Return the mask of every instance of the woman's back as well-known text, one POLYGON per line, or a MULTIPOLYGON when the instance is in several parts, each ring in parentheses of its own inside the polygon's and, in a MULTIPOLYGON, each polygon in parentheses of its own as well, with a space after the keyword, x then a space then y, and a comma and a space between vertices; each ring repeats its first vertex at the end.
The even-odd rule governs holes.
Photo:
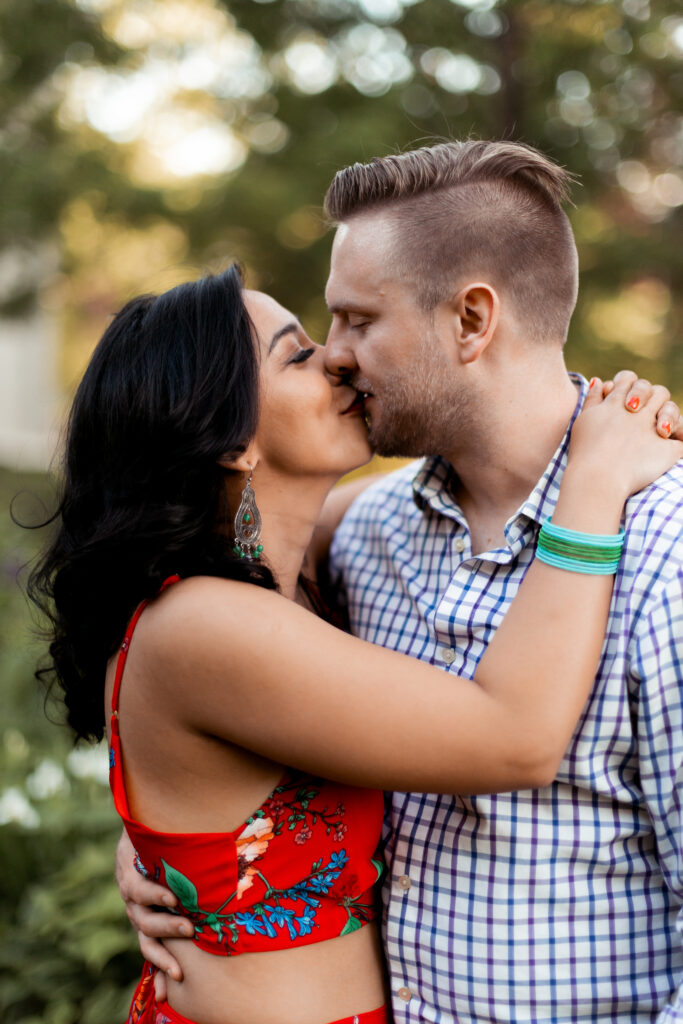
MULTIPOLYGON (((383 804, 381 792, 329 782, 276 764, 210 736, 188 729, 164 695, 164 685, 154 668, 154 646, 163 627, 163 597, 142 614, 139 608, 107 673, 106 698, 112 713, 110 724, 110 779, 117 807, 136 850, 136 866, 141 873, 170 887, 178 898, 180 912, 194 924, 194 945, 177 942, 185 979, 176 993, 170 986, 170 1001, 176 1010, 212 1024, 225 1024, 225 1005, 231 1006, 230 1021, 248 1020, 253 1013, 253 972, 259 971, 258 1019, 284 1022, 283 1007, 297 1004, 303 987, 311 1022, 333 1015, 346 1016, 361 1007, 377 1007, 384 1001, 379 972, 367 968, 379 962, 375 928, 364 928, 375 916, 373 887, 381 873, 381 862, 374 857, 379 839, 383 804), (348 962, 349 974, 340 986, 340 957, 348 962), (344 943, 324 941, 343 936, 344 943)), ((188 686, 197 700, 202 698, 188 665, 188 686)), ((226 679, 226 700, 230 700, 230 684, 226 679)))

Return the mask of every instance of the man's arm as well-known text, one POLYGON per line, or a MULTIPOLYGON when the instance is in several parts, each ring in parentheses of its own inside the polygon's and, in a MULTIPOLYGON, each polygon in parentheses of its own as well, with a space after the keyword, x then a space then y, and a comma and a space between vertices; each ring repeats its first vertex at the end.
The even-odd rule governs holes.
POLYGON ((369 486, 386 474, 373 472, 336 486, 329 494, 322 508, 320 517, 314 529, 306 556, 305 565, 309 575, 313 578, 318 578, 320 567, 326 564, 333 536, 343 517, 354 500, 369 486))
MULTIPOLYGON (((681 787, 683 776, 683 570, 679 569, 666 584, 646 619, 638 627, 639 637, 631 670, 639 680, 638 735, 641 784, 656 835, 659 867, 667 886, 681 909, 677 921, 677 934, 671 937, 672 944, 680 942, 683 931, 683 811, 681 787)), ((673 1002, 663 1007, 657 1019, 658 1024, 683 1024, 683 975, 673 1002)))

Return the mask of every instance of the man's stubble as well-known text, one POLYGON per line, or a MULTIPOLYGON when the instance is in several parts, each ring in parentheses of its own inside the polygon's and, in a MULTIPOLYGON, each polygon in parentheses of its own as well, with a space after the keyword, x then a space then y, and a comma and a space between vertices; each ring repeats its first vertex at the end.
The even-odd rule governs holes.
POLYGON ((452 366, 443 354, 434 335, 430 333, 422 336, 411 365, 390 371, 382 381, 376 401, 381 401, 381 415, 374 419, 368 414, 369 443, 379 456, 412 458, 455 452, 464 444, 477 444, 480 436, 476 400, 463 379, 455 379, 452 366))

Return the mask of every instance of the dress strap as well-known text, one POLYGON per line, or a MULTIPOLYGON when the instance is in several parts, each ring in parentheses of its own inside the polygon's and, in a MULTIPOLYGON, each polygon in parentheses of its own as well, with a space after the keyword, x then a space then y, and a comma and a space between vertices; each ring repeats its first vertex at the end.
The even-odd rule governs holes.
MULTIPOLYGON (((149 604, 151 599, 146 599, 138 605, 128 625, 119 651, 112 694, 111 709, 112 718, 116 719, 118 715, 119 692, 128 651, 134 630, 145 607, 149 604)), ((180 580, 180 576, 176 574, 165 579, 156 595, 157 597, 167 588, 180 580)))

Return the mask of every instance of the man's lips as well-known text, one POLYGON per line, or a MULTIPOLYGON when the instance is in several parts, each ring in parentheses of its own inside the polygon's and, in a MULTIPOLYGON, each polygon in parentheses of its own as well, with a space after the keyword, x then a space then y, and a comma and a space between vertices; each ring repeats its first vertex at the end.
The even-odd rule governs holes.
POLYGON ((368 392, 356 392, 350 405, 342 411, 341 415, 356 414, 354 413, 362 414, 365 409, 365 402, 374 396, 368 392))

